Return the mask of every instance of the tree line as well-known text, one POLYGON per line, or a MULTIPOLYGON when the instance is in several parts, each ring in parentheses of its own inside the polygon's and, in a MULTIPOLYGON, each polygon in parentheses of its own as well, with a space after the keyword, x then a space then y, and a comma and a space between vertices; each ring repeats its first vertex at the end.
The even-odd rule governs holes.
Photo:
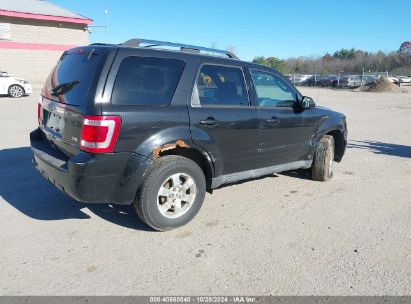
POLYGON ((353 48, 349 49, 344 48, 331 54, 327 53, 321 57, 307 57, 289 58, 284 60, 274 57, 268 57, 258 56, 253 59, 253 63, 261 64, 272 67, 285 74, 313 74, 317 73, 332 74, 360 74, 364 72, 383 72, 387 71, 393 75, 411 75, 411 42, 407 41, 400 45, 399 51, 387 53, 381 51, 374 53, 358 50, 353 48))

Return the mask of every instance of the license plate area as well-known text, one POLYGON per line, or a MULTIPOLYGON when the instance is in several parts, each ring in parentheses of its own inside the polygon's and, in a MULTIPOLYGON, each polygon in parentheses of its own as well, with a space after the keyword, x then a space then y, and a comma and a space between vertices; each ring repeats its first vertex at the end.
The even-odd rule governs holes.
POLYGON ((45 128, 61 135, 64 129, 65 121, 64 117, 62 115, 52 112, 45 111, 47 112, 45 116, 45 128))
POLYGON ((62 138, 63 136, 65 125, 65 110, 56 105, 56 103, 51 101, 43 103, 43 111, 42 115, 43 121, 43 126, 46 131, 51 133, 54 137, 62 138))

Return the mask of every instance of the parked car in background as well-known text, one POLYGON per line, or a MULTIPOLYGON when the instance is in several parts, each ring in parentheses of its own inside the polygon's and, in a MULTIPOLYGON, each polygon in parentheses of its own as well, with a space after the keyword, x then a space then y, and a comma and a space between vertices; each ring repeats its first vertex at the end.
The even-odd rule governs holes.
POLYGON ((306 75, 307 77, 298 85, 313 86, 332 87, 336 87, 338 84, 338 76, 334 75, 306 75))
POLYGON ((369 75, 365 75, 364 77, 363 75, 362 85, 370 85, 376 82, 380 77, 381 76, 369 75))
POLYGON ((363 75, 365 76, 359 75, 350 75, 346 76, 342 76, 340 79, 339 85, 340 87, 355 88, 359 87, 362 85, 369 85, 376 82, 378 78, 378 76, 372 75, 363 75))
POLYGON ((324 75, 326 76, 321 76, 318 78, 317 79, 316 85, 318 86, 327 87, 336 87, 338 83, 338 76, 332 75, 324 75))
POLYGON ((401 83, 411 83, 411 76, 398 76, 398 80, 399 79, 401 83))
POLYGON ((399 78, 391 76, 390 76, 386 78, 388 79, 388 80, 393 83, 397 85, 400 83, 400 82, 399 78))
POLYGON ((305 80, 300 83, 300 85, 309 86, 314 86, 316 83, 316 78, 315 76, 311 76, 309 77, 305 80))
POLYGON ((312 86, 333 87, 339 87, 354 88, 359 87, 362 85, 369 85, 377 81, 380 76, 372 75, 345 75, 325 74, 327 75, 321 74, 313 75, 308 77, 298 85, 312 86))
POLYGON ((0 95, 7 95, 13 98, 18 98, 32 93, 32 85, 27 81, 23 79, 17 78, 10 76, 7 72, 1 71, 0 72, 0 95))
POLYGON ((339 85, 341 87, 356 88, 360 86, 361 86, 361 76, 359 75, 350 75, 346 76, 343 76, 340 78, 339 85))
POLYGON ((293 75, 290 79, 291 82, 295 85, 301 85, 305 83, 305 81, 311 77, 313 76, 311 75, 293 75))

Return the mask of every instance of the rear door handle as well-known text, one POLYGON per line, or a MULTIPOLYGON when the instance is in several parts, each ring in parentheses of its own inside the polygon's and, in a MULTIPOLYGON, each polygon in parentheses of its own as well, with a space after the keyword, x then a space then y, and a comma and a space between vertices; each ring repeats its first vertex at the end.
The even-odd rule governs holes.
POLYGON ((208 117, 207 119, 199 121, 201 125, 212 126, 217 125, 219 122, 212 117, 208 117))
POLYGON ((266 120, 267 124, 277 124, 281 121, 276 117, 272 117, 272 118, 266 120))

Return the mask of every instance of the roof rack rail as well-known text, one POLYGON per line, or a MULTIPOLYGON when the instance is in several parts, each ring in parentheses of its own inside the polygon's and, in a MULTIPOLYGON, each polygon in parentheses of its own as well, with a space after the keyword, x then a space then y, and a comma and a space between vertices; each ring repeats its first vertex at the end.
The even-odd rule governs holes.
POLYGON ((144 48, 155 47, 163 48, 161 47, 178 48, 183 52, 196 53, 202 53, 200 52, 206 53, 210 55, 214 55, 216 54, 225 56, 232 59, 240 59, 236 55, 231 52, 227 51, 209 48, 191 45, 162 41, 144 39, 134 38, 136 39, 131 39, 119 45, 126 47, 140 47, 144 48))
POLYGON ((105 45, 109 45, 111 44, 103 43, 92 43, 88 45, 93 45, 100 46, 98 45, 104 46, 105 45))

